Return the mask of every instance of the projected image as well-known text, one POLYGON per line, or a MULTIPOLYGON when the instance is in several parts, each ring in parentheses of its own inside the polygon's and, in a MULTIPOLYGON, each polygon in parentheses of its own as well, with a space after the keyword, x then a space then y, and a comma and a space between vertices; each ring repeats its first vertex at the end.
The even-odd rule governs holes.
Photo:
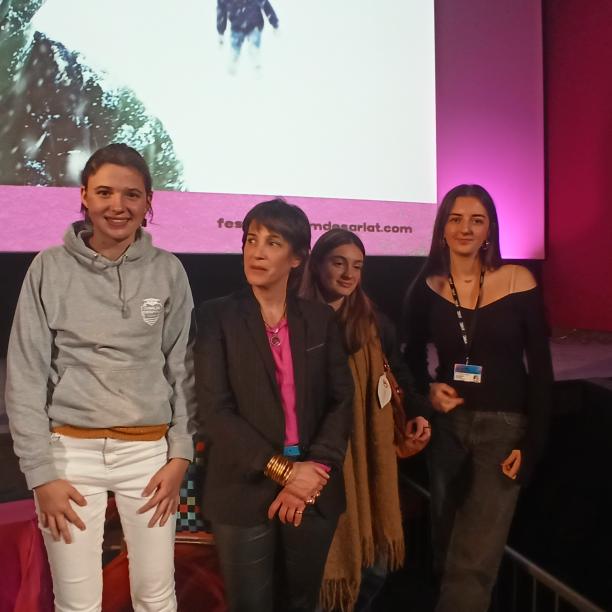
POLYGON ((2 0, 3 93, 0 114, 2 183, 75 185, 80 166, 95 149, 111 141, 123 141, 142 151, 152 167, 156 188, 211 193, 260 194, 426 203, 436 202, 434 29, 433 0, 400 3, 395 0, 186 0, 176 3, 159 0, 45 0, 2 0))
POLYGON ((91 67, 78 51, 62 44, 61 38, 50 37, 33 25, 33 18, 43 4, 43 0, 1 0, 0 9, 0 184, 65 186, 78 184, 80 170, 91 152, 109 142, 122 141, 140 150, 150 164, 155 188, 181 189, 183 185, 182 168, 174 152, 172 141, 159 119, 151 115, 133 90, 126 86, 113 86, 105 82, 104 73, 91 67))

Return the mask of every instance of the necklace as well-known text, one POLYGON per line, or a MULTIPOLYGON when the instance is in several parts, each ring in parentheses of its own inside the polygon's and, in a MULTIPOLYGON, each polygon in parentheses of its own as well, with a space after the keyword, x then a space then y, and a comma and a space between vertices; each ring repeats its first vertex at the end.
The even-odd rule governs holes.
POLYGON ((282 322, 284 321, 286 313, 287 306, 285 301, 283 312, 278 322, 276 328, 268 323, 265 318, 262 310, 262 317, 266 330, 270 333, 269 337, 269 341, 272 347, 277 347, 281 345, 281 339, 278 334, 282 326, 282 322))
POLYGON ((277 347, 281 345, 281 340, 278 334, 280 328, 273 329, 266 325, 267 330, 272 333, 270 334, 269 341, 272 347, 277 347))

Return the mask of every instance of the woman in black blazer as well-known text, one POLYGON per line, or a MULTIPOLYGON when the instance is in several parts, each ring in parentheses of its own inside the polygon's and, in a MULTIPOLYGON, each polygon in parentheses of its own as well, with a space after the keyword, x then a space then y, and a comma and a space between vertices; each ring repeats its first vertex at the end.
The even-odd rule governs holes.
POLYGON ((314 611, 328 549, 339 517, 345 507, 342 467, 350 428, 353 385, 346 354, 330 307, 296 298, 287 288, 295 285, 310 248, 310 226, 306 215, 298 208, 278 199, 259 204, 247 214, 243 224, 243 258, 245 275, 250 287, 233 295, 201 304, 197 314, 196 377, 202 431, 206 439, 208 458, 203 499, 203 513, 212 522, 230 607, 234 611, 314 611))

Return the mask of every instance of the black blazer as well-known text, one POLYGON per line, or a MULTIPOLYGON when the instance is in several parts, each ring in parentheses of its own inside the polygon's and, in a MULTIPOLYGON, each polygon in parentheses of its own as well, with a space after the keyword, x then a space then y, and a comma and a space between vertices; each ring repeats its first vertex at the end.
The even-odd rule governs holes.
MULTIPOLYGON (((202 507, 204 515, 214 523, 249 526, 267 522, 267 512, 280 487, 262 474, 269 458, 283 451, 285 426, 280 394, 275 375, 275 366, 258 303, 250 288, 226 297, 202 303, 197 312, 197 336, 195 352, 196 386, 198 396, 200 431, 205 439, 207 456, 202 507)), ((289 298, 287 312, 294 371, 299 437, 304 459, 319 461, 331 466, 330 479, 317 501, 316 509, 325 516, 334 516, 344 511, 345 499, 342 468, 352 421, 353 380, 332 309, 323 304, 289 298)))

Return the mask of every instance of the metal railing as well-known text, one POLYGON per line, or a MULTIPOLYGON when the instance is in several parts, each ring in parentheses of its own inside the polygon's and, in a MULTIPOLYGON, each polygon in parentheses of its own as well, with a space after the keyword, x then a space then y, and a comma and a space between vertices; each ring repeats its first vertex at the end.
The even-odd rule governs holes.
POLYGON ((518 579, 520 570, 530 583, 529 608, 531 612, 536 612, 543 609, 540 598, 542 589, 548 589, 549 598, 544 599, 547 610, 558 612, 568 609, 567 605, 581 612, 605 612, 602 608, 597 606, 568 586, 560 580, 528 559, 509 546, 505 546, 505 561, 511 564, 512 598, 512 604, 510 609, 514 612, 524 612, 524 601, 519 607, 518 596, 518 579))
MULTIPOLYGON (((569 612, 577 610, 581 612, 606 612, 560 580, 506 544, 504 552, 504 558, 493 597, 491 610, 495 612, 560 612, 569 612)), ((408 486, 426 500, 430 500, 430 493, 422 486, 400 472, 400 481, 408 486)))

